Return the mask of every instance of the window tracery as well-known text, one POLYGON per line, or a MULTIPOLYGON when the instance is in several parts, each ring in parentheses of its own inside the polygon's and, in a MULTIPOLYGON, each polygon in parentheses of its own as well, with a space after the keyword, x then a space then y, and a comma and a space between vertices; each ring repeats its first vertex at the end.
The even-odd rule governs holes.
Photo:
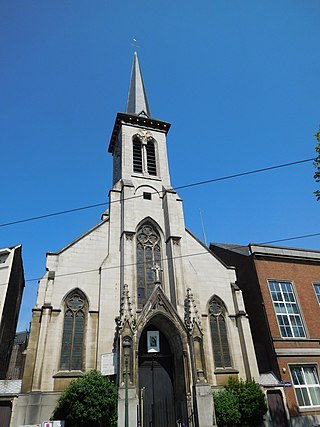
POLYGON ((225 314, 225 310, 222 304, 218 300, 214 300, 210 303, 209 310, 210 322, 211 334, 213 345, 214 360, 216 368, 222 368, 231 367, 231 359, 229 346, 228 341, 226 321, 225 314))
POLYGON ((155 265, 159 265, 158 271, 159 278, 158 282, 162 283, 161 264, 161 243, 159 234, 151 224, 144 224, 139 229, 137 233, 136 247, 137 259, 137 282, 138 304, 138 308, 142 308, 144 304, 150 296, 154 288, 155 279, 154 278, 154 269, 155 265))
POLYGON ((85 298, 77 291, 69 295, 65 302, 65 308, 62 343, 60 362, 60 369, 65 370, 82 370, 84 331, 87 304, 85 298))

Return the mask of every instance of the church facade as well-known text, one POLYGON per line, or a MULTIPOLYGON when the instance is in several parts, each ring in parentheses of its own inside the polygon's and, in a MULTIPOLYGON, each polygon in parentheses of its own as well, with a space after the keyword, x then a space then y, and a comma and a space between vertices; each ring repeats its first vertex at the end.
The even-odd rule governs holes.
POLYGON ((249 324, 241 292, 237 286, 234 268, 225 265, 185 227, 182 200, 171 185, 167 159, 166 138, 171 124, 151 117, 137 55, 134 55, 126 112, 117 114, 108 151, 113 155, 113 184, 109 194, 110 204, 100 223, 58 252, 47 254, 46 274, 40 281, 36 305, 33 311, 23 382, 14 425, 35 424, 49 419, 58 397, 71 381, 92 369, 97 369, 115 380, 119 388, 118 408, 119 412, 118 425, 123 426, 127 417, 130 427, 142 426, 165 427, 180 425, 207 427, 215 425, 212 392, 225 384, 229 376, 260 381, 249 324))

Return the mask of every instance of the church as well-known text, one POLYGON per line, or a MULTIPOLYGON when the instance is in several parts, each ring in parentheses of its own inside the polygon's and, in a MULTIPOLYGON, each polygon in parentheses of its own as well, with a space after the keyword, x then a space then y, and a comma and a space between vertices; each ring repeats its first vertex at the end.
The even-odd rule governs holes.
POLYGON ((229 377, 260 380, 248 318, 245 310, 241 291, 236 283, 235 269, 224 264, 196 237, 185 226, 182 200, 171 185, 167 157, 166 138, 171 124, 153 117, 149 107, 138 58, 135 52, 133 62, 126 111, 117 114, 112 132, 108 150, 113 157, 113 183, 109 195, 109 209, 104 213, 99 223, 59 251, 47 253, 46 273, 40 281, 36 304, 33 311, 22 389, 14 412, 15 426, 40 423, 49 419, 61 393, 71 381, 94 369, 110 376, 118 386, 118 426, 124 426, 126 419, 130 427, 161 427, 186 426, 209 427, 216 425, 212 394, 226 383, 229 377))

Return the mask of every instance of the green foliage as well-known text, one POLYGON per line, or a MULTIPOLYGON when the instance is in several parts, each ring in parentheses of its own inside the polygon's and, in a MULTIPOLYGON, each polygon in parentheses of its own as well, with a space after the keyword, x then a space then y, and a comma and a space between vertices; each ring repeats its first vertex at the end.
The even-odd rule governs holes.
POLYGON ((215 394, 214 398, 218 427, 258 427, 262 425, 264 415, 267 411, 267 407, 264 395, 258 384, 256 384, 254 380, 246 380, 246 381, 229 378, 228 382, 224 390, 215 394))
MULTIPOLYGON (((320 127, 318 131, 315 135, 314 135, 317 140, 318 143, 316 147, 317 156, 314 162, 314 165, 316 169, 316 171, 314 175, 314 178, 316 182, 320 182, 320 127)), ((317 201, 320 201, 320 190, 317 190, 313 193, 316 195, 317 201)))
POLYGON ((83 427, 87 426, 94 427, 116 427, 117 423, 117 390, 107 377, 103 377, 98 371, 93 370, 78 379, 73 380, 60 397, 54 410, 51 420, 65 420, 65 427, 83 427))
POLYGON ((217 423, 219 427, 232 427, 240 425, 241 415, 238 406, 238 400, 236 396, 228 390, 223 390, 213 394, 217 423))

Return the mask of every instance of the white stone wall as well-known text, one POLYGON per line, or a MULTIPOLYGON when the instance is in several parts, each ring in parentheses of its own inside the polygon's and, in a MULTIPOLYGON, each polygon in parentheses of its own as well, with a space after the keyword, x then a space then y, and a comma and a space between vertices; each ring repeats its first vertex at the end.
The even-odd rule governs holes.
MULTIPOLYGON (((119 315, 121 294, 124 284, 128 285, 134 314, 137 308, 136 269, 136 243, 135 234, 141 221, 150 218, 157 226, 161 239, 163 278, 162 289, 183 322, 184 320, 184 304, 188 287, 192 290, 204 332, 204 353, 209 385, 216 386, 210 328, 208 314, 208 305, 211 298, 217 295, 224 303, 227 310, 227 323, 229 343, 234 368, 239 371, 240 377, 245 377, 244 355, 239 330, 240 321, 252 374, 258 380, 257 368, 248 320, 245 316, 237 320, 238 311, 244 310, 241 292, 235 293, 233 285, 236 281, 235 270, 224 265, 199 241, 185 229, 182 200, 170 187, 165 133, 157 130, 149 130, 155 141, 158 177, 132 173, 132 138, 139 131, 138 127, 124 124, 119 135, 119 146, 116 150, 120 158, 114 160, 117 170, 114 175, 114 185, 109 194, 110 200, 109 216, 91 230, 57 253, 49 253, 47 257, 47 273, 40 282, 37 301, 35 309, 41 312, 40 332, 37 345, 31 391, 47 392, 56 398, 54 392, 55 376, 59 371, 59 367, 64 315, 64 301, 69 292, 78 288, 85 294, 88 301, 88 315, 85 328, 84 370, 95 368, 100 369, 101 355, 113 352, 116 327, 115 318, 119 315), (144 192, 152 193, 150 201, 142 197, 144 192)), ((27 397, 23 401, 26 405, 27 397)))

